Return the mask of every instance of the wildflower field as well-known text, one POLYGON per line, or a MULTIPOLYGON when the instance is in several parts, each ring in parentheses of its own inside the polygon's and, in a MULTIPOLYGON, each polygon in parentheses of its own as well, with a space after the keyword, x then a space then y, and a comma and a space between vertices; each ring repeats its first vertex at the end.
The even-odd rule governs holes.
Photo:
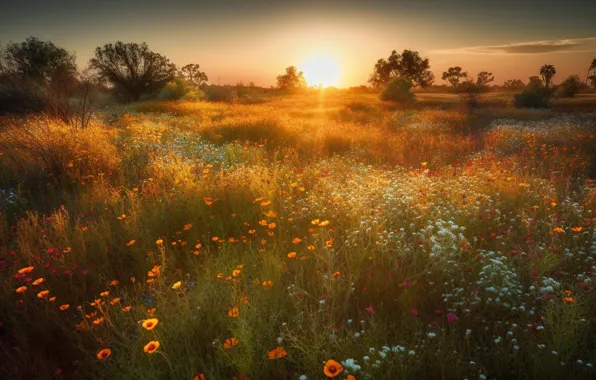
POLYGON ((509 107, 482 108, 471 115, 448 107, 402 109, 367 96, 323 95, 286 97, 252 105, 197 102, 144 102, 102 110, 86 129, 75 129, 46 118, 3 119, 0 125, 0 376, 4 379, 437 379, 596 379, 596 182, 590 179, 596 168, 596 115, 513 109, 509 107))

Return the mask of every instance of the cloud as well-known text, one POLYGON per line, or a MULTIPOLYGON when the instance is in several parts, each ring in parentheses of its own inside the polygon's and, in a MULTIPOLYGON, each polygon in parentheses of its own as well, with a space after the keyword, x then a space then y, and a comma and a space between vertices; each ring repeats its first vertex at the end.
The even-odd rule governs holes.
POLYGON ((503 45, 483 46, 466 47, 453 49, 439 50, 434 51, 437 53, 458 53, 499 55, 508 54, 512 55, 531 54, 538 54, 564 52, 596 51, 596 37, 588 38, 553 40, 531 42, 515 43, 503 45))

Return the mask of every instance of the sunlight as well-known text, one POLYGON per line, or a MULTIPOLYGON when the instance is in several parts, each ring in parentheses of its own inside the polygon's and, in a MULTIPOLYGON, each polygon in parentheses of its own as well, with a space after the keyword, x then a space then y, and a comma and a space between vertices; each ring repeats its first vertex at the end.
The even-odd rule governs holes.
POLYGON ((302 63, 299 68, 304 74, 304 78, 309 86, 316 86, 320 85, 324 87, 337 86, 339 82, 340 72, 340 68, 338 62, 331 58, 323 56, 315 56, 317 57, 312 57, 302 63))

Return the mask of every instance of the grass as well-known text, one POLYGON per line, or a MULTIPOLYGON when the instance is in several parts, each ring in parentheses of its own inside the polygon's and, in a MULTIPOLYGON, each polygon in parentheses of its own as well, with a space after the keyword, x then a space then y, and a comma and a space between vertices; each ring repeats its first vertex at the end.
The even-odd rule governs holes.
POLYGON ((422 94, 416 107, 404 110, 366 95, 274 98, 268 103, 250 105, 178 102, 147 102, 109 110, 98 116, 89 129, 73 132, 51 119, 9 119, 0 132, 0 371, 5 378, 154 379, 323 379, 325 362, 338 361, 337 378, 378 379, 523 379, 594 378, 596 323, 595 268, 596 244, 596 186, 589 176, 594 155, 593 115, 517 110, 507 105, 486 105, 474 113, 460 112, 455 104, 434 107, 436 94, 422 94), (160 342, 153 354, 143 350, 150 342, 160 342), (148 331, 142 323, 155 318, 158 324, 148 331))

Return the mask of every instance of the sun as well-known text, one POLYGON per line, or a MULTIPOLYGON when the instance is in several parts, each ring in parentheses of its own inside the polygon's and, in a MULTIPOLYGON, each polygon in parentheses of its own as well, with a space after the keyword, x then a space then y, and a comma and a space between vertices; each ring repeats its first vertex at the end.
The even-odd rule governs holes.
POLYGON ((337 86, 340 78, 340 68, 338 62, 331 58, 323 56, 315 56, 317 57, 312 57, 304 61, 299 68, 303 73, 306 81, 309 86, 321 86, 326 87, 333 86, 337 86))

